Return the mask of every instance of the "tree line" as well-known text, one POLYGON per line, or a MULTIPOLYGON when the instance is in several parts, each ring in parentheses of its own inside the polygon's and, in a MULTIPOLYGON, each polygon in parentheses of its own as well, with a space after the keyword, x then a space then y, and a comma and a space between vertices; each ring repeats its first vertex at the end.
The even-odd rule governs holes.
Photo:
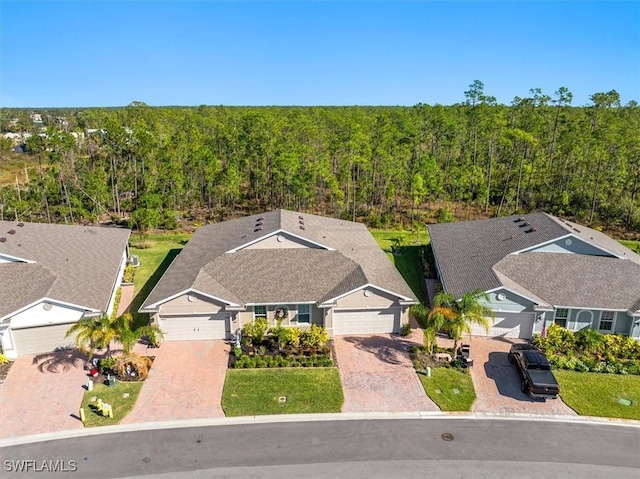
MULTIPOLYGON (((150 107, 138 101, 121 108, 64 109, 50 112, 57 121, 45 122, 44 134, 34 134, 26 140, 27 151, 38 161, 35 169, 16 175, 16 183, 0 186, 0 211, 3 219, 58 222, 94 222, 107 218, 127 222, 135 228, 175 228, 179 219, 215 220, 279 207, 363 221, 374 227, 448 220, 454 217, 507 215, 542 210, 594 226, 640 231, 640 109, 635 101, 622 106, 617 91, 594 93, 588 106, 573 107, 571 91, 563 87, 550 96, 537 89, 505 106, 486 94, 481 81, 475 81, 464 94, 464 102, 449 106, 420 104, 410 107, 230 107, 224 106, 150 107), (71 132, 83 132, 83 138, 75 139, 71 132)), ((24 110, 2 109, 2 129, 31 128, 24 110)))

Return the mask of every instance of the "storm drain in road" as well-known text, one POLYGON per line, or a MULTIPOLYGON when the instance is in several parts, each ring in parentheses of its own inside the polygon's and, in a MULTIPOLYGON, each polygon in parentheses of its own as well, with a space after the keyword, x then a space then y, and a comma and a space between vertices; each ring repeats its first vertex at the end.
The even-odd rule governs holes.
POLYGON ((444 441, 449 442, 454 440, 454 438, 453 434, 449 433, 443 433, 441 436, 441 437, 444 441))

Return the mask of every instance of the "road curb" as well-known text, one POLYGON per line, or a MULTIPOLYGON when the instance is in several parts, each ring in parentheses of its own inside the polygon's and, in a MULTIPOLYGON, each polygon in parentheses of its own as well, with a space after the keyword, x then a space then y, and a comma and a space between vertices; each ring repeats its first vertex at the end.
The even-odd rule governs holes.
POLYGON ((414 420, 418 419, 427 420, 449 419, 470 420, 508 420, 573 423, 640 428, 640 421, 609 418, 515 413, 510 414, 494 413, 452 413, 424 411, 417 412, 399 412, 395 413, 383 412, 348 413, 314 414, 251 416, 178 420, 97 427, 47 433, 4 439, 0 439, 0 448, 49 441, 108 434, 167 429, 255 424, 332 421, 373 420, 414 420))

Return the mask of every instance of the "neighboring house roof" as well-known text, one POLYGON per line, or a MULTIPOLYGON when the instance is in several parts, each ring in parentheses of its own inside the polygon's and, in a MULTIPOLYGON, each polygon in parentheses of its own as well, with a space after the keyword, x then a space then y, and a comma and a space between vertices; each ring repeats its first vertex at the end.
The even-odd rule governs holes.
POLYGON ((40 299, 46 298, 76 305, 93 310, 105 311, 108 306, 121 264, 121 260, 129 238, 130 230, 121 228, 77 226, 0 221, 0 256, 24 260, 19 262, 0 263, 0 319, 40 299))
POLYGON ((507 255, 566 235, 567 231, 548 216, 542 213, 535 213, 526 215, 495 218, 483 220, 428 225, 428 229, 444 289, 457 298, 468 292, 479 290, 485 291, 503 286, 491 269, 495 264, 507 255), (535 231, 528 233, 529 227, 519 227, 515 220, 523 217, 535 231))
POLYGON ((283 210, 269 212, 205 226, 198 229, 183 250, 176 258, 142 306, 144 310, 186 291, 195 290, 236 305, 284 302, 327 301, 358 288, 371 284, 415 302, 414 294, 370 234, 363 224, 283 210), (275 234, 281 234, 307 244, 310 248, 251 249, 245 247, 275 234))
POLYGON ((588 227, 571 222, 551 215, 546 215, 551 219, 558 223, 570 233, 592 244, 594 244, 622 258, 628 259, 640 265, 640 256, 612 238, 603 233, 588 227))
POLYGON ((552 305, 626 309, 631 307, 640 294, 640 281, 629 281, 640 276, 640 256, 604 234, 589 228, 543 213, 530 214, 463 222, 432 225, 428 226, 432 246, 444 289, 456 297, 461 297, 464 293, 476 290, 487 291, 504 287, 530 299, 542 306, 552 305), (560 253, 527 252, 523 254, 513 254, 568 236, 572 235, 616 256, 596 256, 560 253))
POLYGON ((640 265, 633 262, 609 257, 572 254, 532 252, 525 254, 507 256, 495 265, 495 269, 525 288, 534 291, 548 302, 557 306, 577 306, 586 308, 630 310, 636 301, 640 299, 640 265), (631 282, 629 278, 637 278, 631 282))

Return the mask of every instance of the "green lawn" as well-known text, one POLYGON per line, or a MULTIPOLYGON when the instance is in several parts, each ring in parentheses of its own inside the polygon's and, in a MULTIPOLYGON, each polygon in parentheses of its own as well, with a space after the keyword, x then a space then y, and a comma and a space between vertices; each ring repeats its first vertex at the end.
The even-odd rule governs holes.
POLYGON ((421 374, 419 376, 427 395, 439 406, 442 411, 469 411, 476 398, 475 392, 472 380, 470 375, 451 368, 440 367, 431 370, 431 377, 421 374), (458 394, 453 390, 458 390, 458 394))
POLYGON ((619 242, 628 248, 637 253, 640 254, 640 241, 632 241, 620 240, 619 242))
POLYGON ((93 427, 118 424, 133 408, 144 382, 123 382, 117 381, 114 387, 109 387, 102 384, 95 384, 93 391, 85 391, 81 406, 84 410, 85 416, 85 427, 93 427), (101 399, 103 403, 107 403, 112 405, 114 418, 105 417, 97 412, 97 399, 101 399), (129 398, 122 397, 128 392, 129 398), (91 401, 92 397, 96 397, 96 401, 91 401))
POLYGON ((380 246, 387 254, 405 280, 422 303, 427 304, 427 296, 425 283, 419 255, 421 247, 429 242, 429 238, 426 231, 422 232, 396 231, 390 230, 370 230, 371 234, 376 240, 380 246), (400 238, 402 241, 401 246, 397 255, 392 254, 391 247, 395 238, 400 238))
POLYGON ((640 420, 640 377, 633 375, 623 375, 579 372, 564 370, 554 370, 554 374, 559 382, 562 400, 580 415, 640 420), (632 400, 630 406, 623 405, 618 401, 622 399, 632 400))
POLYGON ((244 416, 282 414, 325 413, 340 412, 344 399, 339 374, 336 368, 285 368, 275 369, 228 370, 223 391, 222 406, 226 416, 244 416), (280 403, 279 397, 286 397, 286 402, 280 403))
POLYGON ((141 265, 136 270, 134 282, 135 288, 135 295, 130 309, 137 321, 146 322, 146 315, 138 315, 136 312, 174 259, 192 235, 186 234, 164 233, 142 236, 138 234, 132 235, 130 241, 130 254, 138 256, 141 265), (138 246, 145 246, 144 249, 138 246))

